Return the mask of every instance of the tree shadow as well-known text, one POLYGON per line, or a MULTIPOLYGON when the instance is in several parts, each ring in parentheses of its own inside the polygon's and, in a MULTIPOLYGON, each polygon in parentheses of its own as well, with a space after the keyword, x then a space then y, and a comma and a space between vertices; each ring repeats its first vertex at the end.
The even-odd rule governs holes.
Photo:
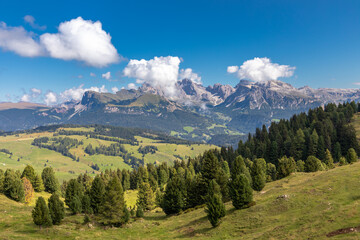
POLYGON ((157 221, 165 220, 171 216, 164 215, 152 216, 146 216, 146 214, 143 218, 144 220, 148 220, 157 221))

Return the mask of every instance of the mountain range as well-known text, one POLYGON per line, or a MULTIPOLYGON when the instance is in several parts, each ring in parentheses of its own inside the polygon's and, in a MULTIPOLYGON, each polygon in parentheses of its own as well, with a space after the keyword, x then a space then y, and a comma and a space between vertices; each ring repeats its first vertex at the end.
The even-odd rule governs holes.
POLYGON ((115 94, 109 93, 100 93, 91 91, 85 92, 81 100, 67 102, 51 107, 35 103, 0 103, 0 129, 4 131, 10 131, 28 129, 44 125, 65 123, 82 124, 106 124, 118 126, 146 128, 165 132, 173 136, 180 137, 188 140, 201 141, 219 145, 234 145, 249 132, 254 132, 255 129, 263 124, 268 125, 273 121, 277 121, 282 118, 288 118, 297 113, 332 102, 337 103, 348 101, 360 101, 360 89, 338 89, 324 88, 314 89, 307 86, 296 88, 289 84, 277 80, 262 82, 253 82, 242 80, 234 87, 228 85, 216 84, 212 86, 205 87, 188 79, 184 79, 176 83, 177 95, 169 96, 159 87, 154 87, 144 83, 140 88, 128 90, 122 89, 115 94))

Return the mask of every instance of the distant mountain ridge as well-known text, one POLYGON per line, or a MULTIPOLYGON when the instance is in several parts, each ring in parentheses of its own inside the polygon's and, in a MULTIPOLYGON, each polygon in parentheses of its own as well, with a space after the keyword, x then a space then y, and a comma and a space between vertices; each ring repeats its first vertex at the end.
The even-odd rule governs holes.
POLYGON ((227 144, 234 144, 245 134, 264 124, 269 125, 272 121, 276 121, 281 118, 288 118, 297 113, 332 102, 337 103, 348 101, 360 101, 360 89, 337 89, 325 88, 313 89, 307 86, 299 88, 295 88, 290 84, 279 81, 253 82, 242 80, 234 87, 228 85, 216 84, 212 86, 205 87, 188 79, 184 79, 176 83, 177 95, 168 97, 162 89, 145 84, 136 90, 130 90, 122 89, 115 94, 109 93, 100 93, 91 91, 85 92, 80 102, 72 101, 53 107, 29 103, 0 103, 0 129, 7 131, 26 129, 43 125, 65 123, 88 124, 98 123, 118 126, 147 128, 160 131, 189 140, 202 141, 220 145, 227 144))

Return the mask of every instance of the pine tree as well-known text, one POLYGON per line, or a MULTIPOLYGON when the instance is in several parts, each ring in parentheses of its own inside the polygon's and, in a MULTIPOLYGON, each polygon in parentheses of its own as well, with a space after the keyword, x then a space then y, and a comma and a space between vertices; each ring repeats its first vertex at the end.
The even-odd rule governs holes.
POLYGON ((347 161, 345 157, 340 157, 339 162, 340 166, 343 166, 347 164, 347 161))
POLYGON ((236 209, 240 209, 252 202, 252 191, 253 191, 247 178, 244 174, 240 174, 231 179, 229 186, 230 197, 231 197, 233 205, 236 209))
POLYGON ((348 163, 353 163, 357 161, 358 159, 358 157, 354 149, 352 148, 350 148, 350 150, 349 148, 346 156, 346 159, 348 163))
POLYGON ((70 201, 69 200, 67 204, 72 213, 73 214, 75 215, 82 212, 82 203, 80 198, 81 196, 76 195, 72 197, 70 201))
POLYGON ((137 206, 139 206, 143 209, 145 210, 149 210, 153 209, 154 205, 154 194, 148 182, 144 182, 140 184, 137 199, 137 206))
POLYGON ((129 189, 130 189, 130 176, 127 170, 123 169, 122 174, 122 182, 123 190, 126 191, 129 189))
POLYGON ((267 177, 267 182, 275 181, 277 177, 276 174, 277 174, 277 170, 275 165, 271 163, 267 163, 267 167, 266 171, 267 177))
POLYGON ((55 225, 59 225, 64 217, 65 217, 65 211, 64 202, 60 200, 59 194, 55 193, 53 194, 52 194, 48 201, 48 205, 50 216, 51 216, 52 222, 55 225))
POLYGON ((214 179, 210 182, 209 187, 208 194, 206 197, 206 208, 205 210, 207 214, 208 219, 212 225, 214 227, 218 226, 220 223, 221 218, 225 216, 225 206, 221 198, 220 188, 219 186, 214 179))
POLYGON ((305 162, 301 160, 298 160, 296 163, 296 171, 299 172, 304 172, 305 170, 305 162))
POLYGON ((212 151, 208 151, 204 154, 201 171, 202 176, 207 184, 213 179, 216 179, 217 176, 220 168, 219 162, 217 158, 212 151))
POLYGON ((143 208, 141 206, 137 206, 136 215, 137 218, 141 218, 145 216, 144 215, 143 208))
POLYGON ((310 137, 308 145, 308 153, 306 154, 311 155, 316 155, 317 149, 319 138, 318 133, 317 135, 316 129, 314 129, 310 137))
POLYGON ((182 181, 179 177, 175 177, 169 181, 166 187, 166 189, 164 195, 162 199, 161 207, 165 213, 166 215, 179 213, 183 208, 184 207, 184 203, 183 194, 181 190, 182 181))
POLYGON ((44 191, 44 187, 42 179, 39 175, 40 174, 36 174, 34 180, 33 187, 35 191, 36 192, 40 192, 44 191))
POLYGON ((25 177, 22 178, 22 179, 24 191, 25 197, 24 196, 25 203, 30 203, 32 198, 33 198, 34 194, 34 190, 30 181, 25 177))
POLYGON ((33 222, 40 227, 40 230, 43 226, 47 227, 52 225, 52 220, 50 215, 49 210, 47 206, 43 197, 39 197, 36 202, 35 208, 32 210, 32 214, 33 222))
POLYGON ((326 150, 324 162, 330 170, 331 169, 335 167, 334 165, 332 156, 329 150, 327 148, 326 150))
POLYGON ((250 183, 251 184, 252 184, 252 180, 250 172, 248 168, 245 163, 244 158, 243 160, 242 156, 238 156, 233 163, 233 166, 231 170, 231 178, 235 178, 235 176, 242 174, 244 174, 248 179, 250 183))
POLYGON ((102 179, 99 175, 97 175, 94 180, 91 187, 90 192, 90 200, 91 206, 95 214, 99 214, 99 210, 103 200, 105 192, 105 187, 104 183, 102 179))
POLYGON ((100 213, 102 217, 102 223, 108 225, 120 226, 125 223, 125 212, 124 210, 125 206, 124 195, 121 183, 120 183, 118 178, 116 176, 111 178, 107 186, 106 185, 106 190, 104 195, 104 199, 100 209, 100 213))
POLYGON ((34 169, 31 165, 27 165, 24 169, 22 173, 21 178, 27 177, 26 178, 32 183, 30 184, 34 185, 36 174, 34 169))
POLYGON ((257 191, 261 191, 264 187, 266 182, 266 164, 265 160, 260 158, 261 159, 255 159, 251 173, 252 175, 252 183, 253 189, 257 191))
POLYGON ((47 167, 43 169, 42 176, 43 184, 44 182, 45 191, 50 193, 54 193, 59 190, 59 184, 55 176, 55 174, 52 168, 51 167, 47 167))

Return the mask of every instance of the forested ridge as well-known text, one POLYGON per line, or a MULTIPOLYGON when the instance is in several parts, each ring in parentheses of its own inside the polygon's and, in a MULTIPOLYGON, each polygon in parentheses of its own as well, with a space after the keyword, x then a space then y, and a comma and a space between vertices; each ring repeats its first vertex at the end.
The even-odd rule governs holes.
MULTIPOLYGON (((214 227, 218 226, 225 215, 224 202, 231 201, 235 209, 249 208, 257 203, 253 201, 253 191, 261 191, 267 182, 286 177, 294 172, 309 172, 322 171, 333 168, 337 165, 350 164, 358 160, 359 147, 353 127, 350 123, 353 115, 360 110, 360 105, 352 102, 337 105, 331 104, 311 110, 307 113, 295 115, 290 119, 274 123, 268 128, 257 129, 255 134, 250 134, 246 142, 239 141, 239 147, 235 150, 231 147, 224 147, 219 150, 210 150, 195 158, 190 158, 186 161, 176 161, 170 166, 165 163, 156 165, 152 164, 142 165, 130 171, 125 169, 107 170, 93 178, 86 174, 81 174, 75 179, 59 184, 51 168, 44 168, 41 179, 34 171, 31 166, 27 166, 22 174, 9 169, 4 173, 0 170, 0 190, 9 197, 17 201, 23 201, 30 187, 25 188, 26 178, 37 192, 43 189, 55 195, 54 201, 58 207, 44 205, 44 201, 39 198, 33 213, 34 223, 41 226, 48 226, 52 224, 60 224, 63 210, 63 203, 58 199, 61 195, 72 214, 84 213, 88 221, 94 221, 103 225, 120 226, 125 224, 133 217, 142 217, 145 211, 160 207, 168 215, 191 211, 196 208, 205 206, 209 221, 214 227), (124 198, 124 191, 137 188, 138 192, 136 208, 127 208, 124 198), (38 217, 37 212, 48 212, 48 214, 38 217)), ((121 151, 120 146, 119 149, 113 148, 114 152, 121 151)), ((79 144, 70 142, 66 144, 79 144)), ((41 142, 46 140, 37 140, 41 142)))

